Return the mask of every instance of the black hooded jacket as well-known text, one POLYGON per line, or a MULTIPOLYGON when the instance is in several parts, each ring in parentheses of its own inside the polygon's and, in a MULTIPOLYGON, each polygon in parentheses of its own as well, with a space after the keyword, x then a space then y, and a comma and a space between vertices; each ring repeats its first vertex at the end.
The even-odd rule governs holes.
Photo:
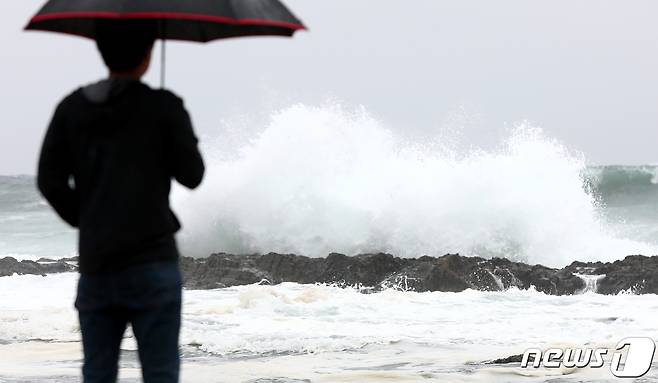
POLYGON ((81 273, 99 273, 119 270, 133 264, 178 258, 174 234, 181 226, 169 205, 169 195, 172 177, 188 188, 196 188, 203 178, 204 167, 190 119, 181 99, 168 91, 152 89, 138 81, 119 78, 113 78, 76 90, 58 105, 45 137, 40 157, 37 182, 40 191, 60 216, 71 225, 79 228, 79 265, 81 273))

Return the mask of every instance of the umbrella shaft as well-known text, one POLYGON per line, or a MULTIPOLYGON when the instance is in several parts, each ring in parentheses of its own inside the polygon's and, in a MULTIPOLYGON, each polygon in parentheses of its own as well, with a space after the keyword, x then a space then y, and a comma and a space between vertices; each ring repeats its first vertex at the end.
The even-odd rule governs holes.
POLYGON ((161 88, 164 89, 165 85, 166 67, 166 39, 162 39, 161 44, 161 76, 160 80, 161 84, 161 88))
POLYGON ((167 26, 166 20, 161 20, 159 24, 160 24, 161 49, 161 77, 160 81, 161 83, 161 87, 163 90, 165 86, 166 68, 166 50, 167 26))

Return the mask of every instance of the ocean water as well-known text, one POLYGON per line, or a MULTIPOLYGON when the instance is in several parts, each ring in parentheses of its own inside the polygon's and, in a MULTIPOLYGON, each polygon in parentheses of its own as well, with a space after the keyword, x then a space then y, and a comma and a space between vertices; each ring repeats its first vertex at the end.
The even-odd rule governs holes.
MULTIPOLYGON (((222 128, 217 138, 203 140, 208 171, 202 187, 193 193, 176 187, 171 201, 185 225, 178 238, 186 255, 205 256, 213 252, 247 253, 276 251, 322 257, 331 252, 350 254, 379 250, 401 256, 440 255, 447 253, 502 257, 560 267, 574 260, 615 260, 630 254, 658 254, 658 166, 591 166, 584 155, 545 135, 541 130, 523 124, 510 130, 494 150, 463 149, 451 137, 410 141, 398 135, 362 110, 346 112, 339 106, 313 107, 297 105, 274 114, 268 125, 259 130, 222 128)), ((53 215, 34 187, 34 179, 28 176, 0 177, 0 254, 26 258, 71 256, 75 253, 75 234, 53 215)))
POLYGON ((19 259, 25 259, 36 260, 42 257, 59 258, 74 256, 76 252, 76 233, 61 221, 54 213, 37 191, 34 177, 28 176, 0 176, 0 258, 10 256, 19 259))
MULTIPOLYGON (((338 106, 314 107, 299 105, 276 112, 265 127, 253 130, 222 127, 219 137, 203 140, 209 170, 201 190, 191 193, 176 187, 171 201, 185 226, 178 238, 185 255, 203 256, 220 251, 243 253, 278 251, 321 256, 333 251, 349 254, 381 250, 401 256, 440 255, 449 252, 488 257, 496 256, 559 267, 576 260, 616 260, 630 254, 658 255, 658 166, 592 166, 586 157, 527 124, 513 128, 494 150, 465 148, 449 136, 420 141, 404 139, 362 110, 347 111, 338 106)), ((656 296, 603 296, 591 291, 574 296, 554 297, 532 291, 419 293, 389 290, 368 295, 334 286, 285 284, 274 286, 247 286, 207 291, 186 291, 181 344, 184 352, 183 381, 273 383, 318 382, 596 382, 615 381, 607 368, 575 370, 523 370, 515 366, 490 366, 481 362, 524 352, 527 347, 612 347, 625 336, 648 336, 658 340, 656 296)), ((0 382, 79 381, 80 335, 72 305, 77 275, 72 273, 46 276, 15 276, 0 278, 0 382)), ((19 259, 60 258, 75 255, 76 233, 61 223, 38 193, 32 176, 0 176, 0 257, 11 256, 19 259)), ((122 377, 127 381, 140 381, 134 342, 129 331, 123 344, 122 377)), ((640 382, 658 382, 658 372, 655 366, 640 382)))

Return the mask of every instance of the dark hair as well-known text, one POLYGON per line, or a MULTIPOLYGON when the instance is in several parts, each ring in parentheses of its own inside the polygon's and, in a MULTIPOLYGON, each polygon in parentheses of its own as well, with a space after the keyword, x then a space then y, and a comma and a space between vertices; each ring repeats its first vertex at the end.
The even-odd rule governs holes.
POLYGON ((141 20, 128 20, 100 19, 96 21, 96 43, 102 57, 106 65, 111 71, 118 72, 125 72, 130 71, 138 67, 150 51, 155 41, 157 34, 157 24, 155 21, 141 20))

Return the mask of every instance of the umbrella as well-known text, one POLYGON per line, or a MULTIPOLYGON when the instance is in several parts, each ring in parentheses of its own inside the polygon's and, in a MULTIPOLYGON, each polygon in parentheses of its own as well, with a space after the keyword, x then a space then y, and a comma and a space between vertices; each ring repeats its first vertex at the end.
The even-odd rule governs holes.
POLYGON ((165 39, 188 41, 207 42, 225 38, 247 36, 285 36, 290 37, 298 30, 306 28, 279 0, 49 0, 29 22, 25 29, 65 33, 94 39, 96 32, 96 22, 100 19, 133 20, 155 20, 159 24, 157 38, 162 39, 162 73, 161 82, 164 87, 165 39))

